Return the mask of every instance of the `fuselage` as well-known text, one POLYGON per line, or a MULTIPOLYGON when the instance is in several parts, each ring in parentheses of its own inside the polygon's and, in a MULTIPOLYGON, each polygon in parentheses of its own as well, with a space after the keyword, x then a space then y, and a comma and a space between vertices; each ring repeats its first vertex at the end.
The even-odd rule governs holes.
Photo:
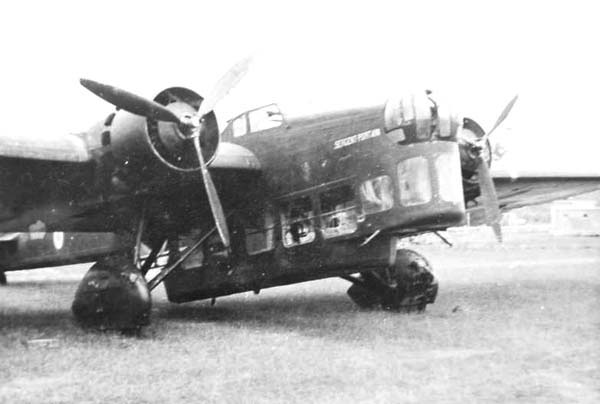
POLYGON ((244 199, 230 219, 230 229, 234 235, 232 255, 226 257, 222 251, 203 250, 185 270, 173 273, 165 282, 170 299, 184 301, 320 278, 384 267, 388 265, 396 238, 462 224, 465 216, 458 149, 455 136, 444 139, 434 136, 417 139, 416 134, 407 131, 400 135, 386 129, 383 105, 315 117, 286 118, 274 104, 244 113, 232 120, 222 135, 222 141, 236 143, 253 152, 261 163, 262 175, 257 180, 229 191, 244 192, 244 199), (253 122, 253 116, 263 117, 264 122, 253 122))
MULTIPOLYGON (((433 119, 425 98, 426 107, 413 111, 403 122, 395 115, 406 113, 406 105, 390 102, 371 107, 288 119, 275 104, 246 112, 231 120, 221 135, 221 144, 216 153, 216 162, 227 144, 234 144, 249 152, 260 169, 247 170, 214 166, 210 168, 226 213, 232 241, 231 253, 219 248, 218 240, 209 240, 201 251, 166 279, 165 284, 171 300, 184 301, 387 266, 395 238, 460 225, 465 221, 460 159, 456 138, 457 124, 451 117, 440 114, 433 119)), ((2 196, 5 220, 0 223, 0 231, 31 231, 31 226, 43 224, 45 231, 116 232, 122 238, 132 234, 142 210, 149 214, 152 229, 170 228, 184 247, 214 226, 198 172, 193 170, 167 170, 152 157, 147 119, 119 111, 116 117, 109 117, 81 136, 88 148, 90 162, 68 163, 3 159, 2 196)))

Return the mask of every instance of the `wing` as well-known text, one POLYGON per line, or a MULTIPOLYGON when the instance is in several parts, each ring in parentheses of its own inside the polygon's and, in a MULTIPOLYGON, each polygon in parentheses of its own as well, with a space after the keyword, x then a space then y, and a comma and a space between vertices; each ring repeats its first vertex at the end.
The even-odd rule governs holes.
POLYGON ((58 137, 53 137, 38 135, 32 137, 26 136, 16 136, 8 134, 0 134, 0 158, 5 158, 29 160, 56 161, 58 162, 83 163, 91 160, 90 154, 87 149, 84 141, 79 135, 70 135, 58 137))
POLYGON ((493 172, 494 182, 499 198, 500 205, 503 210, 509 210, 526 206, 541 204, 590 192, 600 189, 600 171, 595 172, 591 170, 572 170, 568 170, 539 172, 531 171, 515 172, 511 173, 505 170, 498 170, 493 172))
POLYGON ((55 216, 55 220, 60 220, 72 210, 68 203, 63 207, 53 206, 56 201, 73 201, 90 189, 94 179, 94 164, 83 137, 76 135, 56 136, 54 137, 38 133, 26 136, 3 133, 0 137, 0 231, 6 232, 19 231, 29 231, 29 226, 45 216, 40 213, 40 208, 48 212, 50 216, 55 216))
POLYGON ((126 247, 116 235, 111 233, 51 233, 39 232, 37 233, 10 233, 0 234, 0 267, 4 271, 20 270, 93 261, 105 255, 125 249, 126 247))
MULTIPOLYGON (((0 232, 29 232, 33 225, 43 224, 47 231, 87 231, 98 232, 118 230, 121 220, 106 220, 122 213, 119 209, 136 210, 137 198, 145 192, 154 192, 151 186, 146 191, 132 195, 116 195, 110 201, 100 195, 111 193, 110 170, 103 169, 101 149, 92 151, 101 144, 94 144, 94 132, 87 135, 69 135, 61 137, 21 137, 5 135, 0 136, 0 232)), ((208 168, 216 177, 221 189, 226 184, 234 184, 238 181, 249 181, 261 172, 260 163, 253 153, 241 146, 225 142, 221 142, 214 160, 208 168)), ((190 178, 198 183, 186 183, 185 190, 200 186, 202 180, 193 173, 190 178)), ((231 186, 227 196, 231 200, 240 199, 240 195, 234 192, 231 186)), ((201 206, 206 202, 201 196, 195 195, 195 201, 201 206)))
POLYGON ((600 189, 600 177, 523 177, 518 179, 504 178, 495 178, 494 181, 497 191, 501 208, 503 211, 528 206, 541 204, 574 196, 594 191, 600 189))
MULTIPOLYGON (((542 204, 600 190, 600 175, 592 172, 552 173, 546 173, 524 172, 517 177, 511 176, 506 172, 495 172, 494 177, 494 183, 497 193, 500 207, 503 212, 523 207, 542 204)), ((472 226, 486 223, 483 210, 480 205, 468 209, 469 215, 469 222, 472 226)))

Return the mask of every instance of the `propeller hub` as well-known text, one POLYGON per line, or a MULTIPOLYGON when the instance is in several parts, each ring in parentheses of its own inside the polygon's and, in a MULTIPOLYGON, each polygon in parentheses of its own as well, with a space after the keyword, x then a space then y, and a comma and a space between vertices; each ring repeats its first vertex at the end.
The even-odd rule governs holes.
POLYGON ((162 105, 177 116, 179 120, 178 124, 147 119, 148 134, 152 145, 161 159, 176 169, 187 171, 196 171, 199 167, 197 155, 193 142, 194 137, 200 138, 203 157, 208 165, 213 158, 219 143, 219 130, 214 112, 210 112, 204 117, 199 117, 198 110, 203 101, 202 97, 190 90, 178 87, 174 87, 163 91, 155 97, 154 101, 162 105))
POLYGON ((197 114, 192 114, 186 113, 180 117, 181 122, 180 127, 181 132, 185 134, 187 138, 192 138, 190 137, 198 136, 202 124, 202 120, 200 118, 197 114))

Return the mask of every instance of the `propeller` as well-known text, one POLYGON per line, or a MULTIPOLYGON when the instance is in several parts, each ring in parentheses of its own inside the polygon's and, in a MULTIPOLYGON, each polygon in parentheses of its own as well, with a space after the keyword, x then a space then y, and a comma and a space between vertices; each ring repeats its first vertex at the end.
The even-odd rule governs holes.
POLYGON ((476 164, 476 170, 479 188, 486 219, 486 223, 491 226, 498 241, 502 242, 502 233, 500 224, 501 214, 497 195, 493 181, 489 169, 488 163, 483 155, 483 151, 487 149, 489 136, 503 123, 511 111, 519 96, 515 95, 505 107, 497 119, 491 130, 484 134, 481 138, 474 140, 464 138, 460 139, 469 146, 470 155, 474 160, 476 164))
POLYGON ((502 233, 500 224, 501 214, 497 195, 487 162, 480 156, 476 171, 483 205, 487 224, 491 226, 498 242, 502 242, 502 233))
POLYGON ((196 135, 193 139, 198 157, 202 178, 215 223, 215 225, 225 248, 229 248, 230 244, 230 239, 225 215, 214 183, 205 163, 200 143, 200 137, 196 135))
POLYGON ((202 153, 202 148, 200 140, 205 128, 205 119, 213 110, 218 102, 229 93, 229 91, 239 83, 248 70, 252 61, 252 57, 247 57, 234 65, 219 79, 208 96, 203 100, 198 111, 193 115, 179 116, 164 106, 158 103, 119 88, 87 79, 80 79, 80 84, 96 95, 119 108, 134 114, 158 121, 175 122, 184 136, 193 140, 205 189, 215 224, 223 244, 228 249, 230 245, 230 240, 223 208, 215 186, 202 153))
POLYGON ((507 117, 511 111, 519 96, 517 93, 505 107, 504 109, 496 121, 496 122, 490 131, 487 132, 481 140, 481 142, 486 142, 489 137, 502 123, 507 117))
POLYGON ((180 118, 171 111, 160 104, 119 88, 87 79, 82 78, 79 83, 87 89, 99 97, 119 108, 137 115, 143 116, 150 119, 172 122, 179 124, 181 123, 180 118))
POLYGON ((199 116, 203 117, 213 110, 218 102, 229 93, 229 91, 237 85, 246 74, 252 62, 252 57, 248 56, 238 62, 227 71, 219 80, 215 85, 209 95, 205 98, 200 106, 198 113, 199 116))

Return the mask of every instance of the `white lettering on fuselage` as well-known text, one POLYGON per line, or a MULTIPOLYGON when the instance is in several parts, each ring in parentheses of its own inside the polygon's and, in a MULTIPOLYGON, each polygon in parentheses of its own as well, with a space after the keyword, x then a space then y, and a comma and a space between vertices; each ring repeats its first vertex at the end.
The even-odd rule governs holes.
POLYGON ((334 142, 334 150, 349 146, 366 140, 380 136, 380 129, 378 128, 356 134, 345 138, 339 139, 334 142))

